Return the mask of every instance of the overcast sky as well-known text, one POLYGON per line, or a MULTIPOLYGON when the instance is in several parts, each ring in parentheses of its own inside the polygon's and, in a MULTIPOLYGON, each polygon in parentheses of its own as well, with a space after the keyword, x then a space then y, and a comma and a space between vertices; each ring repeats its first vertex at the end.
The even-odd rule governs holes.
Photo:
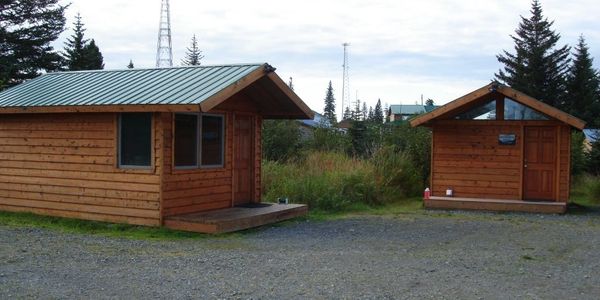
MULTIPOLYGON (((173 38, 174 64, 179 66, 192 37, 195 33, 204 56, 203 64, 221 64, 259 62, 267 62, 276 67, 279 75, 287 82, 292 76, 296 93, 314 110, 321 112, 327 84, 332 80, 339 111, 341 99, 342 84, 343 42, 349 42, 351 101, 357 97, 373 106, 379 97, 386 104, 413 104, 420 100, 421 94, 435 100, 436 104, 443 104, 488 83, 500 66, 494 56, 504 49, 512 49, 513 43, 510 37, 518 25, 521 15, 528 17, 531 3, 527 0, 476 1, 454 0, 385 0, 347 0, 303 1, 269 0, 243 1, 223 0, 217 1, 171 0, 171 23, 173 38)), ((132 59, 136 67, 154 67, 161 0, 71 0, 71 5, 67 12, 68 28, 56 43, 56 48, 62 49, 64 41, 70 34, 75 14, 80 12, 87 29, 86 36, 95 39, 104 56, 106 69, 122 69, 132 59)), ((600 57, 600 7, 595 0, 546 0, 541 2, 546 16, 555 21, 554 28, 562 35, 561 44, 575 45, 578 35, 584 34, 594 57, 600 57)))

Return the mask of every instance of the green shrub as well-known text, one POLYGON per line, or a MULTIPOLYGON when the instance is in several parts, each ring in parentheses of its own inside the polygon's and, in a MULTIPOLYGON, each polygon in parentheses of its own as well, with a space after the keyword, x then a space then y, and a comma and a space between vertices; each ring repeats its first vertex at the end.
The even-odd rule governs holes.
POLYGON ((421 171, 418 167, 417 169, 410 157, 407 153, 398 151, 394 146, 388 146, 380 149, 374 156, 372 160, 376 171, 376 177, 378 181, 378 186, 383 189, 384 196, 401 197, 405 197, 416 196, 420 194, 424 188, 421 171))
POLYGON ((404 153, 405 157, 411 161, 418 175, 421 179, 420 187, 428 184, 430 172, 431 148, 431 132, 429 128, 423 127, 412 128, 408 122, 404 121, 387 123, 384 133, 384 143, 385 145, 394 147, 394 151, 404 153))
POLYGON ((571 175, 576 176, 582 174, 587 168, 587 161, 584 150, 583 143, 585 137, 582 132, 573 132, 571 136, 571 175))
POLYGON ((600 205, 600 176, 583 175, 575 177, 572 190, 572 197, 577 203, 585 205, 587 204, 596 205, 600 205))
POLYGON ((262 128, 262 140, 263 158, 276 161, 284 161, 288 159, 299 155, 301 146, 301 135, 298 123, 296 120, 264 120, 262 128))

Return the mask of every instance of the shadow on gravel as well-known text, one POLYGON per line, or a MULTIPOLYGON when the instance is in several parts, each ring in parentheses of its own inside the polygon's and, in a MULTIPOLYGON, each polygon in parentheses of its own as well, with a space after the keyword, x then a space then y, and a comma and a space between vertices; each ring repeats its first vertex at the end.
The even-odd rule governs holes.
POLYGON ((574 203, 569 203, 568 207, 567 214, 584 215, 596 216, 600 216, 600 206, 586 206, 574 203))

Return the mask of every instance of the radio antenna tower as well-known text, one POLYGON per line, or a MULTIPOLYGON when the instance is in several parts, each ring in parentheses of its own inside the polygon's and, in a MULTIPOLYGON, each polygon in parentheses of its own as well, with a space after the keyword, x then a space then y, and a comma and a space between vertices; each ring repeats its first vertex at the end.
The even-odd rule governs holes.
POLYGON ((343 73, 343 78, 342 101, 342 110, 341 108, 342 115, 341 119, 343 119, 346 106, 344 105, 349 105, 350 101, 349 100, 350 95, 349 94, 349 75, 348 54, 348 50, 347 48, 351 45, 347 42, 342 44, 344 50, 343 73))
POLYGON ((157 44, 156 65, 157 68, 166 67, 172 67, 173 65, 172 47, 171 36, 170 15, 170 11, 169 0, 162 0, 161 7, 161 11, 159 27, 158 40, 157 44))

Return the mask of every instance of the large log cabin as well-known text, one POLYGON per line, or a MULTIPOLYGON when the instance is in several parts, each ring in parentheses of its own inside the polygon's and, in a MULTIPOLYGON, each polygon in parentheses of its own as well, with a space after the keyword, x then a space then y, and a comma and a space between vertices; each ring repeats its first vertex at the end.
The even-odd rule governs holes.
POLYGON ((172 68, 48 73, 0 93, 0 210, 25 212, 64 217, 155 226, 161 226, 171 216, 222 209, 261 201, 261 124, 263 119, 272 118, 311 119, 312 111, 281 79, 269 64, 247 64, 172 68))
POLYGON ((493 83, 474 91, 426 114, 420 115, 409 122, 413 126, 429 126, 432 130, 432 140, 430 186, 431 196, 423 200, 427 208, 465 209, 561 213, 565 213, 570 192, 570 142, 572 129, 581 130, 586 126, 583 121, 511 88, 493 83))

